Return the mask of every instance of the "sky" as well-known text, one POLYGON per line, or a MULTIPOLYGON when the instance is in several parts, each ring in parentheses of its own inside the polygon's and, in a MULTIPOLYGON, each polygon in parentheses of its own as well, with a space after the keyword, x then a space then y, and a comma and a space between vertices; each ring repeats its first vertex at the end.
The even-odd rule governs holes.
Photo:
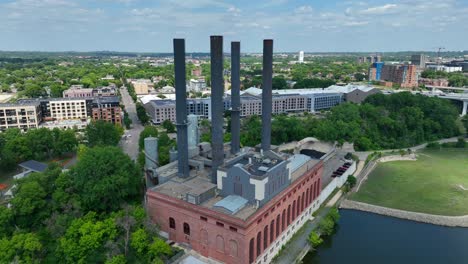
POLYGON ((105 51, 154 52, 172 52, 172 38, 185 38, 187 52, 209 52, 209 35, 224 35, 224 51, 229 51, 229 41, 240 40, 242 52, 260 52, 262 48, 262 39, 273 38, 275 52, 295 52, 301 50, 308 52, 365 52, 435 50, 439 45, 449 50, 468 50, 468 0, 391 0, 379 1, 295 0, 240 0, 234 1, 212 0, 0 0, 0 50, 39 51, 105 51))

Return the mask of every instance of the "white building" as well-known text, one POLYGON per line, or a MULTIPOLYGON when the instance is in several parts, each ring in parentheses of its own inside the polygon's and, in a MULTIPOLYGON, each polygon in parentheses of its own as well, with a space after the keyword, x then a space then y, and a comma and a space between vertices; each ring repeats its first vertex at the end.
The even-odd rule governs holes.
POLYGON ((191 79, 189 84, 188 91, 199 92, 206 90, 206 83, 204 79, 191 79))
POLYGON ((299 57, 298 61, 299 63, 303 63, 304 61, 304 51, 300 51, 299 53, 299 57))
POLYGON ((455 72, 460 72, 463 70, 462 66, 449 66, 441 65, 429 64, 431 65, 426 65, 426 68, 437 71, 443 71, 448 73, 455 72))

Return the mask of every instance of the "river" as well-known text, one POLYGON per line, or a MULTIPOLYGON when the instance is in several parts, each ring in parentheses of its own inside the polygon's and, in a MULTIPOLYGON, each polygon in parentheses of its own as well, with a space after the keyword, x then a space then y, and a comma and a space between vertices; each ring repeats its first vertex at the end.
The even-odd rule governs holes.
POLYGON ((351 264, 365 264, 369 263, 388 264, 403 264, 407 263, 416 264, 420 263, 429 264, 459 264, 468 263, 468 228, 452 228, 414 222, 364 212, 349 210, 340 210, 341 216, 338 227, 334 235, 320 246, 317 251, 307 254, 303 261, 304 264, 336 264, 340 263, 351 264))

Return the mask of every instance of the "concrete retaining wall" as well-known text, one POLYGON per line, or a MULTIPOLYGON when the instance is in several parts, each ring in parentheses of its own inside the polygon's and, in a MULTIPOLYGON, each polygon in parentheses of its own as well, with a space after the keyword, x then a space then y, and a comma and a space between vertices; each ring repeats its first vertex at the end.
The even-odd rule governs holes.
POLYGON ((464 216, 448 216, 436 215, 421 213, 407 211, 378 206, 365 203, 347 200, 343 200, 340 205, 340 208, 357 210, 374 213, 382 215, 394 217, 409 220, 437 225, 455 227, 468 227, 468 215, 464 216))

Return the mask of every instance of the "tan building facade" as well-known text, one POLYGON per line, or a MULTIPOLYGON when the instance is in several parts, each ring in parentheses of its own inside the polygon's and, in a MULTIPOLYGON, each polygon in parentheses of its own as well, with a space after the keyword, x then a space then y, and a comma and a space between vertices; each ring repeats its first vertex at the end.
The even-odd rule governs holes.
POLYGON ((9 128, 18 128, 24 131, 33 128, 37 128, 42 119, 41 109, 39 102, 31 102, 33 103, 15 104, 0 104, 0 131, 4 131, 9 128))

